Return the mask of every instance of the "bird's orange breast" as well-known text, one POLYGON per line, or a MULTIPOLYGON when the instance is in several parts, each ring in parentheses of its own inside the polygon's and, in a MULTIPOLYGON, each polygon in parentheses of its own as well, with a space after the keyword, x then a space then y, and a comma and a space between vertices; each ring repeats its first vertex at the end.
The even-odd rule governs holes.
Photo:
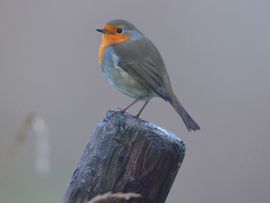
POLYGON ((99 50, 99 56, 98 54, 99 63, 102 64, 103 64, 103 58, 105 50, 107 47, 112 45, 121 43, 127 41, 129 38, 129 36, 125 34, 117 34, 116 30, 117 28, 117 26, 106 25, 105 24, 104 29, 109 31, 112 33, 110 34, 103 34, 102 37, 102 43, 99 50))

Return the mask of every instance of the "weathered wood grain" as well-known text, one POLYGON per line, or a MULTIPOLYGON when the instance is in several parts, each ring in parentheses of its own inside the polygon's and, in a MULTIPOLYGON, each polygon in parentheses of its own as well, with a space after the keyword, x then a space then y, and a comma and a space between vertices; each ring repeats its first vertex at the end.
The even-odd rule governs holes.
POLYGON ((172 184, 184 157, 185 147, 182 141, 173 134, 150 123, 136 118, 126 113, 116 112, 109 111, 103 121, 98 124, 95 131, 85 149, 83 155, 77 168, 73 174, 64 198, 63 203, 84 203, 96 196, 108 192, 133 192, 141 194, 143 198, 128 200, 121 200, 113 199, 102 202, 111 202, 118 203, 122 202, 143 203, 164 203, 168 194, 172 184))

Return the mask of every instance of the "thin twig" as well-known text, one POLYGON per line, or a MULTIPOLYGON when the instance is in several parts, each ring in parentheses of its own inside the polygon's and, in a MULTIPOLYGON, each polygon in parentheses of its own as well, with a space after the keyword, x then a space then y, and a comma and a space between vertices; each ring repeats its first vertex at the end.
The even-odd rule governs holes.
POLYGON ((113 193, 109 192, 101 195, 99 195, 90 200, 88 203, 97 203, 104 200, 113 199, 111 198, 119 199, 123 199, 128 200, 132 198, 140 198, 141 196, 140 194, 134 193, 113 193))

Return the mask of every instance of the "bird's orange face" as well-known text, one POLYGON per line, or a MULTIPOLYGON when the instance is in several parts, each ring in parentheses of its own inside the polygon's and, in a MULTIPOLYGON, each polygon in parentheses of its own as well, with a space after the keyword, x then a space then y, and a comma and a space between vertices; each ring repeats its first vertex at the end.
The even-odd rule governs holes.
POLYGON ((121 43, 127 41, 129 38, 128 34, 124 33, 123 32, 122 28, 116 25, 105 25, 103 29, 97 29, 97 31, 103 33, 102 38, 102 43, 99 50, 99 63, 102 64, 103 62, 103 57, 105 49, 109 46, 121 43))

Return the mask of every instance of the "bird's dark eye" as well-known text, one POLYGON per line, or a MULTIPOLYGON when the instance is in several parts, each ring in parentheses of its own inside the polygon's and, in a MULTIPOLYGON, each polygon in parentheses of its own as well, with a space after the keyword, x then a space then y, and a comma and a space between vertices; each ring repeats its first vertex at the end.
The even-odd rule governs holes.
POLYGON ((116 30, 117 33, 121 34, 123 31, 124 30, 120 27, 119 26, 116 30))

